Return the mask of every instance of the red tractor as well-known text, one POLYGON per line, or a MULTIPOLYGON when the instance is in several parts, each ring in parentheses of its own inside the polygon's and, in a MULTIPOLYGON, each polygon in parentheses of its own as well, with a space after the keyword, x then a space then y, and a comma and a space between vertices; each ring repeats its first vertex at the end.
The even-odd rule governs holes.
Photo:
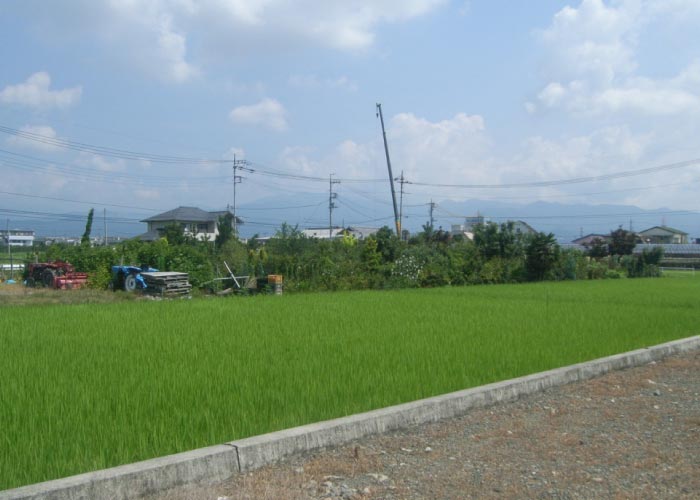
POLYGON ((75 289, 80 288, 87 283, 88 276, 86 273, 76 272, 73 265, 67 262, 58 260, 51 262, 30 264, 26 273, 26 282, 27 286, 41 286, 58 289, 75 289))

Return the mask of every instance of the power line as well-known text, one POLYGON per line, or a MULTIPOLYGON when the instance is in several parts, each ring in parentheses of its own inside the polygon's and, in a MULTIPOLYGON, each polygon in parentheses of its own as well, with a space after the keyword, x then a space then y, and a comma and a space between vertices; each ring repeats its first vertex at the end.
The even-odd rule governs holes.
POLYGON ((69 163, 53 160, 47 160, 28 155, 16 153, 2 149, 0 149, 0 157, 2 165, 23 170, 38 171, 51 175, 63 175, 80 179, 104 182, 118 183, 159 185, 165 187, 177 186, 186 180, 189 184, 204 185, 220 183, 227 178, 223 176, 202 177, 162 176, 151 176, 139 174, 134 175, 118 172, 108 172, 96 171, 90 168, 77 166, 69 163), (57 169, 58 165, 66 168, 57 169))
POLYGON ((166 163, 179 164, 183 163, 192 164, 217 164, 226 163, 228 160, 214 160, 202 158, 173 156, 139 152, 134 151, 103 146, 99 146, 86 143, 57 138, 0 125, 0 132, 20 138, 50 146, 82 152, 90 153, 117 158, 132 160, 139 160, 160 163, 166 163))
POLYGON ((479 189, 495 189, 508 188, 531 187, 543 187, 594 182, 642 175, 653 173, 695 165, 700 163, 700 158, 686 161, 639 169, 620 172, 612 174, 547 181, 538 181, 518 183, 492 184, 453 184, 414 182, 412 184, 420 186, 454 188, 479 189))
POLYGON ((0 191, 0 194, 39 199, 68 202, 73 203, 80 204, 95 205, 107 207, 126 208, 153 212, 164 211, 161 209, 157 209, 133 206, 125 205, 113 204, 91 201, 82 201, 60 198, 36 195, 32 195, 12 192, 0 191))
MULTIPOLYGON (((70 214, 65 214, 46 212, 20 210, 0 208, 0 214, 11 215, 13 219, 20 218, 30 219, 51 220, 71 222, 78 222, 86 220, 84 215, 70 214)), ((137 219, 122 217, 111 217, 107 219, 110 223, 133 224, 137 224, 142 223, 137 219)))

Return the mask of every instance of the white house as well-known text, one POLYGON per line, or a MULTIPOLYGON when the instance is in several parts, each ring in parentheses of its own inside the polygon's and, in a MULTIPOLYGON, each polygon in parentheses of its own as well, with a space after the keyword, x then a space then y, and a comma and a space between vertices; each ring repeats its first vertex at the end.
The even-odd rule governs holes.
MULTIPOLYGON (((136 237, 145 241, 153 241, 162 237, 165 227, 172 224, 177 224, 181 226, 185 235, 194 237, 202 241, 214 241, 218 233, 218 225, 219 217, 231 212, 228 211, 205 211, 195 207, 178 207, 178 208, 153 216, 141 221, 148 224, 148 228, 147 232, 136 237)), ((236 216, 236 224, 239 225, 243 224, 243 220, 236 216)))
POLYGON ((10 230, 0 230, 0 241, 11 246, 23 246, 30 247, 34 244, 35 234, 33 230, 8 229, 10 230))
POLYGON ((315 228, 308 228, 301 231, 303 235, 309 238, 326 239, 333 239, 341 237, 344 230, 344 228, 340 227, 317 227, 315 228))
POLYGON ((334 227, 330 229, 327 227, 308 228, 301 231, 303 235, 309 238, 326 239, 333 239, 340 238, 347 234, 357 239, 364 239, 378 232, 378 228, 355 226, 350 226, 346 228, 340 227, 334 227))

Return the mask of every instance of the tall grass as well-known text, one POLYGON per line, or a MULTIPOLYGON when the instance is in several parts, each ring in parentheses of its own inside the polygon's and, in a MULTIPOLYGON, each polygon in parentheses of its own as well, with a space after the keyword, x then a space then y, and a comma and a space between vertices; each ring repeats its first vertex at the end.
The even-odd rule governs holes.
POLYGON ((695 334, 698 328, 698 279, 658 279, 552 283, 382 292, 364 292, 163 302, 9 307, 0 309, 0 489, 107 467, 412 400, 544 370, 695 334))

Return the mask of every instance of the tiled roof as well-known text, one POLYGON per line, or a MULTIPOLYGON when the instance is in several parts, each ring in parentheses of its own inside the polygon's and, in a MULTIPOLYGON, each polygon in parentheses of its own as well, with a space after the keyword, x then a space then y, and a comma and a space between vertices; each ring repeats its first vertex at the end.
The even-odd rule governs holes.
MULTIPOLYGON (((215 211, 211 212, 205 211, 196 207, 180 207, 148 218, 141 221, 142 222, 165 222, 169 221, 186 222, 217 222, 219 217, 225 215, 229 211, 215 211)), ((237 224, 243 224, 243 220, 239 217, 236 217, 237 224)))
POLYGON ((640 232, 639 234, 647 233, 648 232, 657 229, 665 231, 670 233, 683 235, 687 235, 688 233, 682 231, 677 229, 666 226, 656 226, 651 228, 650 228, 640 232))
POLYGON ((141 221, 142 222, 178 221, 185 222, 206 222, 215 220, 215 216, 211 213, 200 209, 196 207, 178 207, 178 208, 150 217, 141 221))

